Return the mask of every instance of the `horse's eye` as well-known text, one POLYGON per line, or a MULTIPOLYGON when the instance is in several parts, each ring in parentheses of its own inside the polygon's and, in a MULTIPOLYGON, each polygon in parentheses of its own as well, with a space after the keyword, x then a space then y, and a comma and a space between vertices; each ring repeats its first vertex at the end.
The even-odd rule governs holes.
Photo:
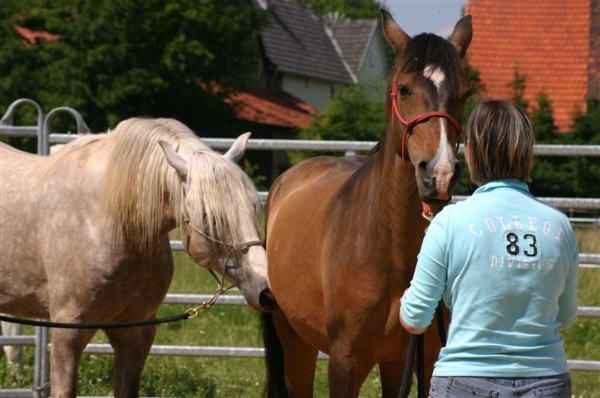
POLYGON ((410 89, 406 86, 402 85, 399 85, 398 88, 398 90, 400 94, 402 97, 406 97, 410 95, 411 93, 410 89))

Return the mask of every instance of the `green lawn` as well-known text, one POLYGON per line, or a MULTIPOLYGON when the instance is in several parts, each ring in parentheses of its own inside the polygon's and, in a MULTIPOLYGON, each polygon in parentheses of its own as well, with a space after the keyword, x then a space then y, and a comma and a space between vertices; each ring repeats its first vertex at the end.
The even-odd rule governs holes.
MULTIPOLYGON (((197 358, 193 357, 150 357, 144 371, 141 396, 186 397, 260 397, 264 384, 264 368, 262 359, 197 358)), ((193 319, 165 325, 159 327, 155 344, 203 345, 210 346, 261 346, 258 313, 244 307, 216 306, 193 319)), ((575 325, 563 333, 569 358, 578 359, 600 360, 600 318, 580 318, 575 325)), ((85 355, 81 366, 79 395, 111 395, 112 358, 108 356, 85 355)), ((216 284, 211 276, 189 260, 184 253, 179 252, 175 254, 177 266, 171 292, 184 293, 213 293, 216 284)), ((579 276, 579 306, 600 306, 600 270, 582 269, 579 276)), ((574 372, 572 374, 575 397, 600 397, 600 378, 597 372, 574 372)), ((24 388, 32 385, 32 365, 25 365, 22 377, 15 375, 2 359, 0 363, 0 387, 5 388, 24 388)), ((581 252, 600 253, 600 229, 582 229, 577 231, 581 252)), ((325 360, 318 363, 315 397, 327 397, 327 373, 325 360)), ((380 385, 377 372, 375 370, 362 388, 361 397, 379 397, 380 385)), ((185 305, 163 305, 158 316, 177 314, 189 307, 185 305)), ((33 348, 27 347, 26 352, 26 363, 33 364, 33 348)), ((98 334, 94 342, 107 342, 102 334, 98 334)), ((33 333, 29 328, 26 333, 33 333)))

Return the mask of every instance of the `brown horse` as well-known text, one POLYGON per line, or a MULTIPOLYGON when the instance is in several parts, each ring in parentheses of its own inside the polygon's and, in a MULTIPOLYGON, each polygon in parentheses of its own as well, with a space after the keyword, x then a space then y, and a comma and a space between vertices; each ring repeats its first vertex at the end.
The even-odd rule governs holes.
MULTIPOLYGON (((460 126, 457 122, 468 94, 468 85, 461 67, 461 59, 470 43, 472 32, 470 15, 458 21, 449 42, 432 34, 422 34, 411 39, 393 20, 387 12, 382 11, 384 33, 396 52, 396 61, 392 69, 387 101, 388 113, 391 119, 387 133, 376 150, 365 159, 352 158, 316 157, 292 167, 274 182, 267 199, 267 254, 270 286, 281 311, 263 315, 263 332, 270 378, 268 387, 270 395, 312 397, 315 366, 319 350, 329 354, 329 393, 332 398, 357 397, 363 382, 375 365, 379 364, 384 397, 397 397, 408 343, 408 335, 399 324, 399 298, 411 279, 427 222, 421 215, 422 203, 428 203, 435 211, 450 200, 452 187, 458 176, 456 146, 460 137, 460 126)), ((426 333, 426 360, 429 377, 440 346, 435 330, 426 333)))
MULTIPOLYGON (((71 323, 113 323, 154 319, 171 281, 174 266, 167 233, 178 226, 187 252, 200 265, 222 273, 239 287, 249 304, 257 309, 268 309, 271 303, 268 292, 266 253, 260 241, 257 227, 258 195, 250 179, 235 163, 244 153, 249 134, 241 135, 225 155, 210 150, 188 127, 172 119, 133 119, 124 120, 110 133, 79 138, 50 156, 30 155, 0 142, 0 311, 17 316, 47 318, 53 321, 71 323), (234 261, 226 264, 218 261, 226 257, 234 261)), ((114 350, 114 396, 119 397, 137 397, 143 367, 155 335, 155 326, 104 329, 114 350)), ((97 330, 54 329, 52 336, 51 363, 51 391, 53 397, 72 397, 76 395, 77 371, 82 352, 97 330)))

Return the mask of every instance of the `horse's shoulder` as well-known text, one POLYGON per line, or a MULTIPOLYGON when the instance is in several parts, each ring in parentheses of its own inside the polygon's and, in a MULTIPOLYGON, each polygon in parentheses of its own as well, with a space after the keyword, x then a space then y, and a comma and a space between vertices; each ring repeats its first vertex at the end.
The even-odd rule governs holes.
POLYGON ((275 180, 271 187, 268 201, 270 206, 273 206, 274 202, 281 202, 282 199, 291 195, 298 200, 310 200, 314 199, 318 196, 320 201, 323 199, 323 195, 330 196, 351 176, 353 172, 359 168, 362 162, 355 158, 345 158, 326 156, 318 156, 306 160, 288 169, 275 180))
POLYGON ((353 171, 362 165, 362 161, 355 157, 344 157, 322 156, 318 156, 306 160, 288 170, 291 174, 312 175, 318 175, 322 177, 326 175, 339 174, 345 174, 353 171))

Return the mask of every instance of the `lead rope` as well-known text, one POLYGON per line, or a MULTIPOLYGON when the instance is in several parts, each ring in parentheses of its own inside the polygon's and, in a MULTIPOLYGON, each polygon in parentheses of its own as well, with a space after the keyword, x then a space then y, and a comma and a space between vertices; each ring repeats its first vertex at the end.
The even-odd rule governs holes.
MULTIPOLYGON (((414 363, 415 351, 417 358, 417 398, 425 398, 426 394, 424 390, 425 385, 424 354, 424 333, 417 335, 410 334, 409 341, 408 353, 402 378, 402 382, 398 398, 408 398, 412 385, 412 371, 414 363)), ((446 346, 446 335, 444 327, 444 320, 442 304, 440 300, 436 309, 436 319, 438 326, 438 333, 442 346, 446 346)), ((429 204, 422 202, 422 217, 431 223, 434 216, 433 210, 429 204)))
MULTIPOLYGON (((188 309, 185 313, 188 315, 188 318, 195 318, 201 310, 205 310, 211 308, 217 301, 220 295, 234 287, 233 283, 228 288, 224 288, 226 268, 232 255, 236 252, 243 252, 256 245, 263 246, 263 242, 259 240, 249 241, 238 245, 220 240, 209 235, 192 225, 188 216, 184 208, 183 220, 187 225, 197 233, 206 239, 230 248, 226 257, 223 272, 220 279, 212 269, 208 270, 215 280, 217 281, 218 285, 215 295, 208 300, 202 302, 199 306, 188 309)), ((186 243, 186 248, 189 247, 189 234, 186 243)))
POLYGON ((246 242, 237 246, 217 239, 205 234, 201 231, 189 223, 189 218, 184 215, 184 220, 191 228, 204 237, 212 241, 229 247, 230 249, 225 260, 225 269, 220 279, 212 269, 208 270, 217 283, 217 288, 213 296, 199 304, 198 306, 190 308, 181 314, 155 319, 127 322, 103 323, 68 323, 36 320, 0 315, 0 321, 20 324, 24 325, 67 329, 112 329, 155 325, 182 320, 190 319, 196 317, 201 311, 210 309, 218 300, 221 295, 234 287, 233 284, 226 288, 224 287, 225 281, 225 270, 234 252, 247 250, 250 247, 256 245, 263 245, 263 242, 258 240, 246 242))
POLYGON ((203 301, 200 305, 188 309, 184 312, 180 314, 161 318, 138 321, 107 323, 70 323, 36 320, 0 315, 0 321, 32 326, 66 329, 111 329, 135 327, 148 326, 189 319, 196 317, 200 311, 210 309, 217 301, 220 295, 234 286, 223 288, 223 281, 219 281, 214 272, 210 270, 213 275, 217 280, 218 286, 215 293, 210 299, 203 301))

